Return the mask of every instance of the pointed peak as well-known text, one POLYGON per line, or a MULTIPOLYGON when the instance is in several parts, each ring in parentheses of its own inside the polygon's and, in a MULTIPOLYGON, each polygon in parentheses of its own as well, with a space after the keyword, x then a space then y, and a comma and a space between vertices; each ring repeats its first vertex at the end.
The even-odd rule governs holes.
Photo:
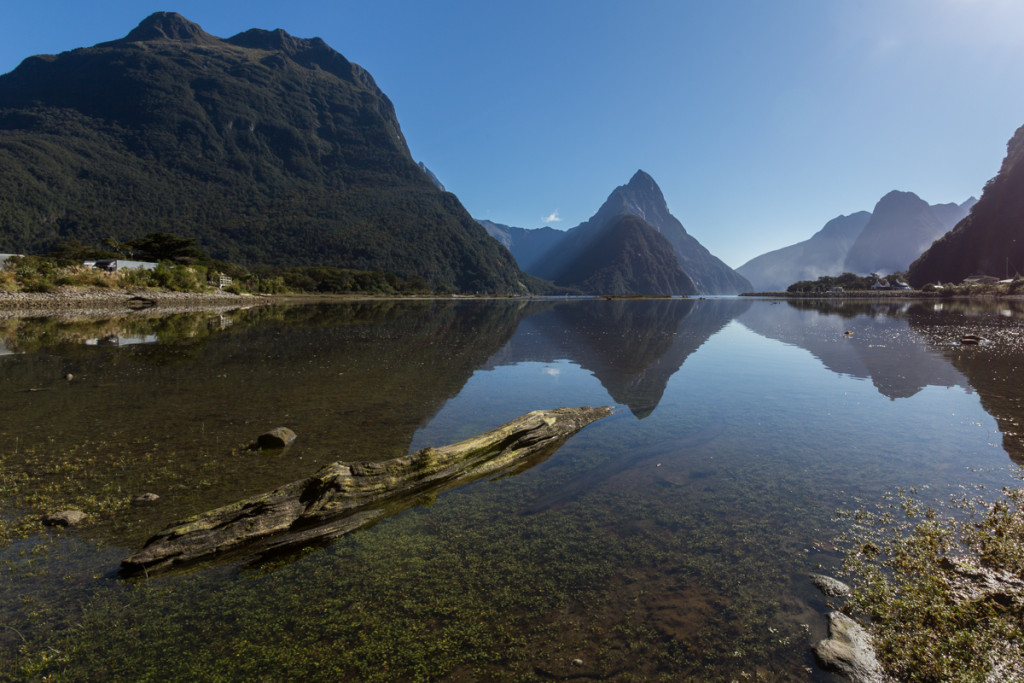
POLYGON ((652 186, 657 187, 657 185, 653 178, 643 170, 637 170, 630 180, 627 186, 641 186, 648 187, 652 186))
POLYGON ((127 42, 142 42, 166 40, 193 43, 209 42, 216 39, 204 31, 199 25, 192 22, 175 12, 156 12, 146 18, 123 39, 127 42))
MULTIPOLYGON (((616 194, 627 198, 630 205, 643 204, 649 207, 657 206, 662 210, 667 211, 663 194, 660 188, 652 177, 642 170, 638 170, 626 185, 618 187, 612 194, 613 198, 616 194)), ((637 215, 644 216, 646 212, 635 206, 631 206, 629 212, 637 215)))

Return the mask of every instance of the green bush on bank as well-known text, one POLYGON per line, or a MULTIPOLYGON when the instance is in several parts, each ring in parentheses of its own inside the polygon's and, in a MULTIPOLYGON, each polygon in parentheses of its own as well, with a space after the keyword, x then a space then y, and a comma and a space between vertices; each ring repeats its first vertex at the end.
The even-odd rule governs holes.
POLYGON ((257 273, 250 272, 240 265, 206 259, 199 263, 178 263, 164 260, 153 270, 137 268, 124 269, 111 273, 52 255, 14 256, 0 270, 0 292, 49 292, 61 286, 119 289, 155 288, 178 292, 207 292, 220 288, 220 276, 231 277, 231 283, 223 289, 234 294, 279 294, 299 292, 342 294, 393 295, 416 295, 437 293, 423 278, 415 277, 404 279, 390 273, 323 267, 283 269, 263 268, 257 273))
POLYGON ((125 243, 108 237, 100 248, 72 240, 62 240, 56 243, 47 255, 13 256, 0 270, 0 292, 49 292, 61 286, 133 289, 138 288, 156 288, 179 292, 203 292, 221 288, 221 276, 232 279, 224 291, 239 294, 278 294, 294 292, 329 293, 333 294, 408 295, 444 293, 420 276, 402 278, 392 273, 329 267, 299 267, 287 269, 264 266, 253 272, 239 264, 212 259, 198 244, 198 240, 159 231, 125 243), (112 273, 85 266, 82 262, 99 259, 147 260, 160 263, 155 269, 125 269, 112 273))
POLYGON ((0 274, 0 290, 10 292, 25 292, 32 293, 49 292, 61 286, 111 288, 160 288, 180 292, 202 292, 211 289, 207 283, 207 268, 200 266, 160 263, 155 270, 135 269, 125 269, 112 273, 81 265, 61 265, 58 259, 47 256, 16 256, 10 258, 0 274))

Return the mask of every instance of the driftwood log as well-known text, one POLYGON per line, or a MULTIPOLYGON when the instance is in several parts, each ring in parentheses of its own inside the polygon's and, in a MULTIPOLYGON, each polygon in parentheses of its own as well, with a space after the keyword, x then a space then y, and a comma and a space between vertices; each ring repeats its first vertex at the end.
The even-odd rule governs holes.
POLYGON ((347 534, 407 508, 456 485, 486 477, 522 471, 548 458, 570 437, 588 424, 611 414, 611 407, 582 407, 530 412, 497 428, 461 442, 438 448, 428 448, 383 462, 334 462, 307 479, 289 483, 271 492, 247 499, 174 523, 147 541, 142 550, 122 561, 122 576, 151 575, 205 561, 244 557, 258 559, 347 534))

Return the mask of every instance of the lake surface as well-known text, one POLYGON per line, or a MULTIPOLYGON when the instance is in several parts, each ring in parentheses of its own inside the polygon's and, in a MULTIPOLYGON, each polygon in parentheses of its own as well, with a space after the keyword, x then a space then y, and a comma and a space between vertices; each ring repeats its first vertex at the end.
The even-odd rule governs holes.
POLYGON ((1024 462, 1023 312, 1020 303, 674 300, 396 301, 263 308, 159 317, 149 313, 116 319, 0 318, 0 623, 0 679, 55 674, 58 680, 562 680, 832 680, 815 663, 808 646, 825 635, 826 601, 807 580, 808 571, 834 572, 842 560, 832 541, 844 528, 835 511, 871 505, 896 487, 911 487, 936 498, 1014 483, 1014 462, 1024 462), (615 414, 584 429, 553 455, 525 472, 457 487, 329 544, 259 565, 217 564, 139 582, 118 579, 118 564, 167 524, 310 475, 329 461, 385 460, 422 447, 452 443, 539 408, 612 404, 615 414), (254 453, 243 448, 259 434, 281 424, 300 435, 287 451, 254 453), (87 526, 65 531, 39 530, 39 515, 70 506, 91 514, 87 526), (152 506, 131 505, 131 498, 147 491, 161 495, 152 506), (967 332, 986 338, 979 346, 959 343, 967 332))

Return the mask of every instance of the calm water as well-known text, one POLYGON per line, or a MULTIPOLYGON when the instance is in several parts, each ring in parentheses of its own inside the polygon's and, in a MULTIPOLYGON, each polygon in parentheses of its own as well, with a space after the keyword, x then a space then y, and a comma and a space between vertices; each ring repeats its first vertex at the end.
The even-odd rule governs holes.
POLYGON ((0 512, 7 538, 0 555, 0 677, 55 674, 62 680, 283 680, 554 680, 578 677, 615 680, 831 680, 810 657, 809 643, 823 637, 826 602, 809 584, 806 573, 837 568, 835 511, 869 505, 897 486, 913 486, 941 500, 961 490, 1010 483, 1013 462, 1024 462, 1021 311, 1015 304, 796 302, 723 300, 394 302, 288 307, 115 320, 0 319, 0 512), (166 524, 308 475, 330 461, 383 459, 467 437, 537 408, 613 404, 618 412, 579 433, 549 459, 521 474, 462 486, 324 547, 258 567, 220 565, 141 582, 120 582, 117 564, 166 524), (78 507, 91 513, 92 524, 72 532, 40 531, 28 523, 52 508, 78 507), (285 453, 250 454, 241 448, 258 434, 281 424, 295 429, 300 439, 285 453), (129 499, 147 491, 162 497, 152 506, 130 506, 129 499), (965 332, 986 337, 979 346, 959 345, 965 332))

